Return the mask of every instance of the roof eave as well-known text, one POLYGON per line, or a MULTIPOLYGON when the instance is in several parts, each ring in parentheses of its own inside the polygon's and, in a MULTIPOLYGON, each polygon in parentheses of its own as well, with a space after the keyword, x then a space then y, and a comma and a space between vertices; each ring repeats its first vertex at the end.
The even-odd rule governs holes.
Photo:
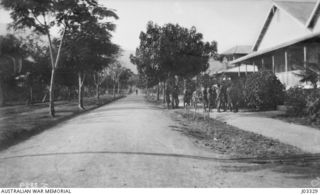
POLYGON ((253 52, 247 55, 237 59, 230 62, 230 64, 236 64, 241 63, 245 61, 261 55, 272 52, 273 51, 287 47, 298 43, 310 39, 314 38, 318 36, 320 37, 320 32, 316 32, 318 33, 313 33, 308 35, 301 38, 295 39, 278 45, 270 48, 265 49, 265 50, 253 52))
POLYGON ((264 24, 259 32, 261 32, 258 35, 256 40, 253 45, 251 50, 254 51, 256 51, 258 48, 264 36, 266 31, 265 30, 269 25, 271 21, 271 19, 274 15, 275 11, 276 11, 277 7, 273 1, 273 4, 265 20, 264 24))
POLYGON ((310 27, 313 20, 317 11, 319 8, 320 4, 320 0, 317 0, 316 6, 314 8, 308 20, 307 21, 306 25, 304 26, 307 28, 309 28, 310 27))
MULTIPOLYGON (((300 25, 305 28, 306 26, 306 24, 302 24, 304 23, 293 16, 286 10, 279 5, 274 1, 273 0, 273 4, 266 19, 262 28, 258 36, 258 37, 253 46, 252 51, 257 51, 264 36, 266 32, 269 25, 270 25, 271 21, 274 16, 274 14, 277 9, 281 10, 294 20, 294 21, 300 25)), ((311 22, 313 18, 313 14, 314 16, 316 12, 318 7, 320 6, 320 0, 318 0, 316 5, 307 23, 308 26, 311 22)), ((309 28, 307 28, 305 29, 309 30, 309 28)))

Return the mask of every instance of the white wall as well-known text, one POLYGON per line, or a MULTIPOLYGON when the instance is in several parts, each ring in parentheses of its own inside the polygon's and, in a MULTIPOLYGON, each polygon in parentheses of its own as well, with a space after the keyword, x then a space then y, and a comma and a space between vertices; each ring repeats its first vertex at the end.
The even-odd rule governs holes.
POLYGON ((304 86, 308 85, 306 83, 302 83, 300 82, 301 78, 299 76, 295 75, 295 73, 299 73, 301 71, 297 70, 295 71, 288 71, 288 73, 284 72, 280 73, 276 73, 276 75, 281 82, 282 83, 286 86, 286 89, 288 89, 295 86, 304 86))

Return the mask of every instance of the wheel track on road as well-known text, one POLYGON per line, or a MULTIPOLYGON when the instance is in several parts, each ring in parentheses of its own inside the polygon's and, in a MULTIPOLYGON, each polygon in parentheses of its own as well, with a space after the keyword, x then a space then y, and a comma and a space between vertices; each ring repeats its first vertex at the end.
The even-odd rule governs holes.
POLYGON ((183 158, 189 159, 202 160, 233 163, 236 162, 245 163, 266 164, 270 163, 285 164, 289 164, 301 162, 305 163, 319 161, 320 164, 320 154, 304 155, 296 155, 280 157, 260 158, 253 157, 231 158, 222 158, 203 156, 190 155, 186 154, 163 153, 141 152, 114 151, 79 151, 77 152, 70 152, 48 153, 30 154, 0 157, 0 161, 21 158, 43 157, 48 156, 57 156, 78 155, 101 154, 108 154, 129 155, 152 156, 183 158))

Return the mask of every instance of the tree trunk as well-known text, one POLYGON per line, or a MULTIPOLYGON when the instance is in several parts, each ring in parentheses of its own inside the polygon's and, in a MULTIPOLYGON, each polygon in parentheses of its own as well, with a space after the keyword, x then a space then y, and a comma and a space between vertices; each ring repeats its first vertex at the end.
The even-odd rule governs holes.
POLYGON ((47 91, 46 91, 42 99, 42 103, 45 103, 47 96, 47 91))
POLYGON ((98 84, 96 84, 96 91, 97 103, 100 104, 100 85, 98 84))
POLYGON ((120 94, 120 81, 117 82, 117 88, 118 86, 117 90, 117 94, 120 94))
POLYGON ((4 104, 4 96, 3 88, 2 84, 3 86, 1 75, 0 78, 0 106, 1 108, 4 104))
POLYGON ((166 92, 166 83, 164 80, 163 85, 163 103, 166 103, 165 90, 166 92))
POLYGON ((78 80, 79 84, 78 88, 79 86, 78 93, 78 105, 79 109, 84 110, 83 101, 83 84, 84 78, 82 78, 81 73, 78 73, 78 80))
POLYGON ((61 40, 59 46, 56 58, 54 60, 53 51, 53 47, 49 30, 47 31, 47 35, 49 43, 49 49, 51 65, 52 70, 51 71, 51 76, 49 94, 49 106, 50 114, 53 118, 55 116, 54 101, 54 85, 55 75, 55 71, 58 66, 59 59, 60 57, 61 49, 65 33, 66 29, 64 29, 61 40))
POLYGON ((29 89, 30 91, 30 103, 32 106, 33 102, 33 88, 31 85, 29 89))
POLYGON ((49 91, 49 106, 50 114, 53 118, 55 116, 54 101, 54 87, 55 73, 55 69, 53 68, 51 72, 51 77, 49 91))
POLYGON ((71 93, 71 87, 68 87, 68 100, 71 101, 72 100, 71 93))
POLYGON ((148 92, 148 79, 146 82, 146 95, 148 96, 149 95, 148 92))
POLYGON ((159 80, 157 87, 157 101, 161 100, 160 99, 160 82, 159 80))
POLYGON ((117 83, 113 82, 113 98, 115 98, 115 90, 116 84, 117 83))

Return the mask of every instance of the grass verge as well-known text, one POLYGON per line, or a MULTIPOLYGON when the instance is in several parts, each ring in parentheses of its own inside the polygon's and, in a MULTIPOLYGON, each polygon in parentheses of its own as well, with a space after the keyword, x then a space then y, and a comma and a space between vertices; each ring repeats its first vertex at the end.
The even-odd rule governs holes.
POLYGON ((198 146, 208 148, 215 152, 237 158, 239 157, 262 158, 284 157, 287 156, 305 154, 303 151, 296 147, 282 143, 276 140, 271 139, 255 133, 245 131, 235 127, 226 124, 220 121, 213 119, 204 119, 202 115, 197 114, 195 118, 192 112, 187 113, 183 110, 177 110, 172 113, 173 117, 182 125, 180 127, 176 127, 173 129, 179 131, 188 136, 193 138, 194 141, 198 146))
POLYGON ((275 116, 273 118, 281 120, 285 122, 296 124, 300 125, 307 126, 320 130, 320 121, 318 121, 312 122, 309 117, 305 116, 291 116, 286 114, 283 114, 275 116))
POLYGON ((121 98, 125 96, 119 96, 115 98, 111 96, 101 96, 99 104, 97 104, 96 98, 85 98, 84 100, 85 110, 80 110, 76 101, 61 101, 55 102, 56 117, 50 117, 49 112, 48 106, 46 103, 36 104, 28 106, 24 105, 15 106, 11 106, 0 108, 0 151, 22 141, 28 139, 29 137, 39 133, 46 129, 54 126, 59 123, 81 114, 97 108, 121 98))

